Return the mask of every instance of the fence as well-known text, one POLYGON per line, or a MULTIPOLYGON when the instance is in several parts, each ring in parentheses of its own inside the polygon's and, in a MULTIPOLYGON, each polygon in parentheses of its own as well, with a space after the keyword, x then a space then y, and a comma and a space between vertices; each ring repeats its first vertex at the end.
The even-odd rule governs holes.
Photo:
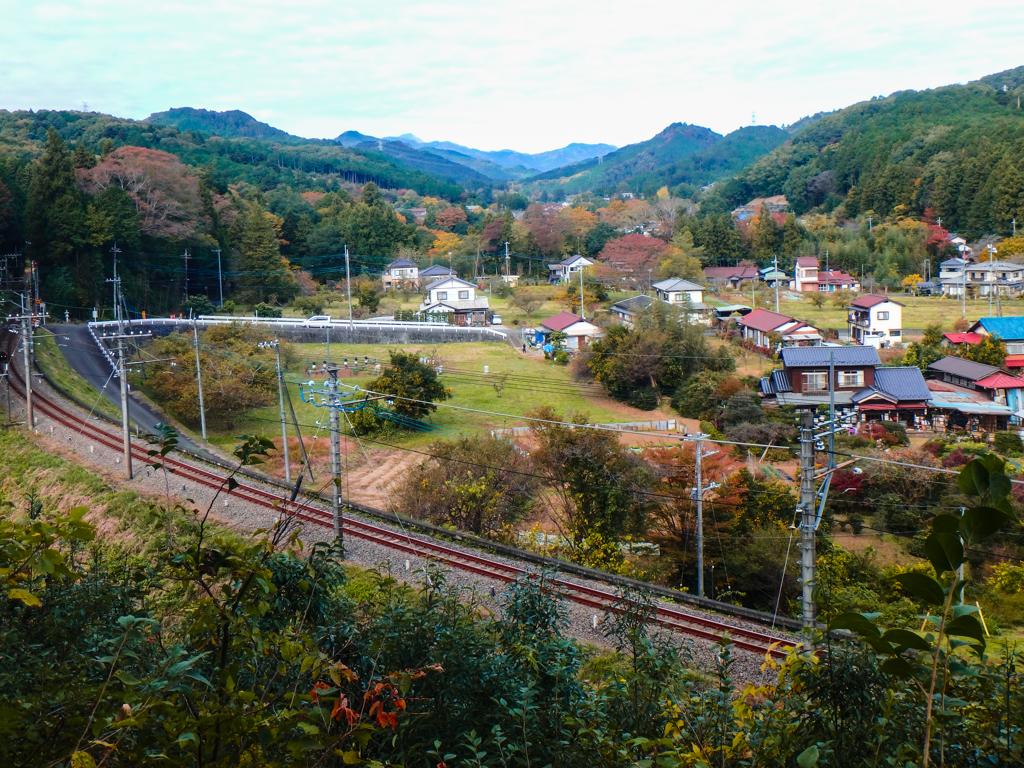
MULTIPOLYGON (((678 422, 674 419, 667 420, 620 423, 589 424, 584 426, 613 430, 630 431, 678 431, 678 422)), ((490 434, 495 437, 500 436, 512 437, 525 434, 530 431, 531 427, 525 426, 491 430, 490 434)))

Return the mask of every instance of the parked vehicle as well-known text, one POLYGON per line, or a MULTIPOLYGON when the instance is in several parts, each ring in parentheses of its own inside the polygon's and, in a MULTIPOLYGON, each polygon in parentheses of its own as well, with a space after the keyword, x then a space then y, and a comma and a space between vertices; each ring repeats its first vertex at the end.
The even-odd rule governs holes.
POLYGON ((330 327, 332 322, 331 316, 327 315, 315 315, 302 322, 303 327, 312 328, 323 328, 330 327))

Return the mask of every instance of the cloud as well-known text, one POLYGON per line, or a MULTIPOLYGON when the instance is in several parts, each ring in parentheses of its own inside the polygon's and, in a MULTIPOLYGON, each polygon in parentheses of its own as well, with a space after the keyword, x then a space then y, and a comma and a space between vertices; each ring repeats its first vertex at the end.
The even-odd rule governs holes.
POLYGON ((631 4, 601 0, 555 4, 528 0, 513 5, 454 2, 425 4, 409 0, 356 4, 312 0, 296 6, 262 0, 184 0, 143 5, 131 0, 70 0, 64 3, 22 4, 8 10, 0 54, 0 108, 78 108, 84 100, 93 109, 136 119, 175 106, 242 109, 295 134, 330 137, 350 128, 377 135, 414 134, 481 147, 539 151, 578 141, 624 144, 644 140, 674 121, 692 122, 724 133, 751 121, 789 123, 804 115, 903 89, 935 87, 1019 65, 1011 43, 1024 29, 1024 10, 1015 3, 993 2, 946 8, 938 14, 933 3, 865 0, 857 4, 737 1, 697 4, 643 0, 631 4))

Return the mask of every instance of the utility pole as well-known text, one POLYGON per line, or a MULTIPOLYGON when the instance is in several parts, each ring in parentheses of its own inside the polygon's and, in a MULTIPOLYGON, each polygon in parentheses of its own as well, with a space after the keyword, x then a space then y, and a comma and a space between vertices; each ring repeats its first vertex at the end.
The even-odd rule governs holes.
POLYGON ((696 498, 697 548, 697 597, 704 597, 704 547, 703 524, 703 511, 702 507, 703 495, 701 472, 702 449, 703 443, 702 439, 703 435, 698 433, 695 443, 695 486, 694 490, 696 498))
POLYGON ((119 324, 119 331, 120 333, 121 312, 121 308, 118 296, 118 285, 119 287, 117 268, 117 257, 121 250, 117 248, 116 240, 110 251, 113 255, 113 288, 114 318, 119 324))
POLYGON ((773 264, 774 262, 775 304, 775 312, 779 314, 779 293, 778 260, 777 256, 775 254, 773 264))
POLYGON ((219 293, 219 306, 223 306, 224 301, 223 296, 222 269, 221 271, 221 249, 213 249, 217 256, 218 273, 219 293))
POLYGON ((22 311, 20 316, 25 386, 26 410, 26 423, 30 431, 35 430, 31 382, 32 374, 32 337, 33 333, 32 322, 33 317, 30 311, 31 295, 27 290, 22 295, 22 311))
MULTIPOLYGON (((133 334, 125 334, 120 320, 118 333, 109 338, 117 339, 118 365, 122 418, 122 437, 126 476, 129 480, 133 478, 133 472, 131 452, 129 407, 126 358, 127 350, 124 340, 133 334)), ((121 300, 120 289, 120 278, 116 277, 107 281, 113 283, 115 306, 120 307, 121 300)), ((150 334, 142 334, 143 337, 150 334)))
POLYGON ((257 345, 260 347, 270 347, 274 348, 276 355, 276 367, 279 395, 279 405, 282 434, 283 457, 284 459, 286 482, 291 483, 291 476, 287 429, 287 425, 284 404, 284 389, 283 372, 281 364, 279 345, 279 339, 269 342, 262 342, 257 345))
POLYGON ((801 570, 803 627, 809 646, 812 638, 815 621, 815 606, 813 600, 813 593, 815 578, 815 529, 814 436, 814 417, 812 411, 804 410, 801 414, 801 471, 800 494, 801 532, 801 570))
POLYGON ((203 440, 207 440, 207 434, 203 391, 200 360, 198 332, 197 322, 193 324, 194 336, 194 346, 196 366, 196 374, 198 389, 199 408, 201 420, 201 432, 203 440))
POLYGON ((188 288, 188 268, 189 254, 186 247, 184 254, 184 301, 187 302, 189 297, 188 288))
MULTIPOLYGON (((349 252, 346 244, 344 249, 346 272, 346 284, 348 300, 349 318, 349 326, 351 331, 353 323, 353 316, 351 294, 350 267, 349 260, 349 252)), ((329 338, 329 328, 328 330, 328 340, 329 338)))
POLYGON ((330 413, 330 448, 332 479, 332 497, 335 540, 343 546, 344 536, 342 518, 342 486, 340 454, 339 407, 337 392, 338 383, 337 379, 338 373, 336 366, 329 366, 328 371, 329 400, 328 405, 330 413))
POLYGON ((580 314, 581 318, 585 320, 584 301, 584 281, 583 268, 581 263, 579 271, 580 279, 580 314))

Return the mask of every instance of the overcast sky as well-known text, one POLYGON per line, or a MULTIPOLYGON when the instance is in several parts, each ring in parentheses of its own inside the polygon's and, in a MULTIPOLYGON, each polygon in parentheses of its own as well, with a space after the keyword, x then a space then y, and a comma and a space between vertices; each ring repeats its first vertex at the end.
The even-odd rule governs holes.
POLYGON ((378 136, 413 133, 425 140, 448 140, 483 149, 549 150, 573 142, 627 144, 647 139, 674 121, 692 123, 725 133, 752 122, 782 125, 818 111, 840 108, 875 95, 966 81, 1024 64, 1024 5, 1017 0, 785 2, 760 0, 674 1, 415 2, 411 0, 307 0, 297 3, 263 0, 68 0, 62 3, 0 0, 0 109, 87 109, 137 119, 176 106, 242 110, 285 131, 308 137, 332 137, 351 129, 378 136))

